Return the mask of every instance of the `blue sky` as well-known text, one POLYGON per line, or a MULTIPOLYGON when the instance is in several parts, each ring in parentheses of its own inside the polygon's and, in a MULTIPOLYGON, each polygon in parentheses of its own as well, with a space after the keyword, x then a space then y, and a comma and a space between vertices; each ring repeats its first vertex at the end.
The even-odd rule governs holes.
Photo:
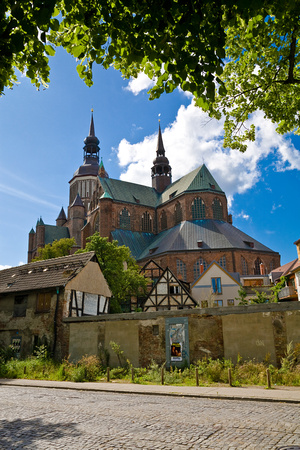
POLYGON ((259 111, 251 120, 259 126, 256 144, 251 144, 245 154, 222 148, 222 122, 211 121, 198 109, 193 106, 192 98, 177 90, 154 101, 148 101, 147 90, 152 82, 142 75, 136 80, 123 80, 120 74, 112 69, 106 71, 98 66, 95 71, 93 87, 88 88, 78 76, 76 70, 76 62, 63 49, 58 49, 56 56, 51 59, 51 82, 48 89, 39 91, 24 77, 19 78, 20 84, 0 98, 0 202, 1 206, 0 227, 0 268, 27 262, 28 233, 40 217, 48 224, 54 224, 62 205, 67 212, 69 187, 68 183, 74 172, 82 164, 84 139, 88 134, 91 108, 93 108, 96 134, 100 141, 100 154, 110 177, 151 185, 150 169, 155 153, 159 113, 166 153, 172 167, 173 181, 200 165, 204 162, 227 195, 234 225, 281 255, 282 264, 296 258, 296 249, 292 242, 300 238, 299 222, 300 218, 299 198, 300 172, 300 138, 293 136, 278 136, 275 131, 275 125, 265 120, 259 111))

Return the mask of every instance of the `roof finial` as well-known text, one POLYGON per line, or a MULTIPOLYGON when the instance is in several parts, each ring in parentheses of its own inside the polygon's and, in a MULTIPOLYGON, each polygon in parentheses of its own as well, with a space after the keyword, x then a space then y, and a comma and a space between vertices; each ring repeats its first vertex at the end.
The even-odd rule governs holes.
POLYGON ((160 119, 161 113, 159 113, 158 116, 159 117, 158 121, 160 124, 160 119))

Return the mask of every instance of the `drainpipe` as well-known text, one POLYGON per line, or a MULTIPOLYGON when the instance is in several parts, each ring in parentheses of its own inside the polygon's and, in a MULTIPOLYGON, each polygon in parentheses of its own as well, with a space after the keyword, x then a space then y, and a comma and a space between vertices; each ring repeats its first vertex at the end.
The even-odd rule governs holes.
POLYGON ((57 316, 59 300, 59 287, 56 287, 56 303, 54 317, 54 335, 52 353, 53 358, 54 356, 56 347, 57 335, 57 316))

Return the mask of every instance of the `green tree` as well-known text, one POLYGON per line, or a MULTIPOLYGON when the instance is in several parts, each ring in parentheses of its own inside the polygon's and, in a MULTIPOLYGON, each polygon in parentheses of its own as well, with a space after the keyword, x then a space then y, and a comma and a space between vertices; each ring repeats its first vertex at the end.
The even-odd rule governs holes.
POLYGON ((36 261, 43 260, 60 257, 62 256, 66 256, 70 254, 70 251, 73 246, 77 244, 74 238, 61 238, 63 239, 53 241, 53 243, 51 244, 46 244, 44 248, 39 248, 38 251, 38 256, 31 261, 36 261))
POLYGON ((140 274, 140 269, 135 260, 132 256, 129 248, 125 246, 119 246, 116 240, 109 242, 108 238, 100 236, 98 232, 97 232, 86 240, 88 241, 84 250, 77 251, 80 252, 94 251, 97 257, 103 274, 110 288, 113 295, 113 299, 111 303, 112 312, 121 312, 120 303, 130 296, 145 295, 148 281, 144 276, 140 274))
POLYGON ((256 296, 251 298, 251 304, 257 304, 266 303, 270 300, 269 299, 265 291, 260 292, 254 289, 253 291, 255 292, 256 296))
POLYGON ((240 286, 239 290, 238 291, 238 297, 235 298, 236 301, 239 301, 239 305, 247 305, 249 303, 247 299, 246 300, 247 293, 243 286, 240 286))
POLYGON ((278 302, 279 299, 278 294, 281 289, 286 286, 287 279, 285 276, 281 276, 280 279, 280 281, 270 289, 272 293, 270 300, 272 302, 278 302))
POLYGON ((255 138, 254 127, 246 128, 246 120, 251 112, 261 109, 270 120, 278 123, 278 133, 299 132, 299 120, 298 115, 300 98, 299 31, 299 1, 259 0, 134 0, 23 0, 2 0, 0 7, 0 93, 7 87, 12 87, 16 80, 15 69, 25 73, 37 87, 46 86, 49 81, 49 66, 48 56, 54 56, 56 46, 62 46, 78 60, 77 70, 80 77, 90 86, 92 82, 93 64, 99 64, 106 68, 113 66, 127 78, 144 71, 156 83, 150 91, 150 99, 158 98, 163 92, 171 92, 178 87, 193 94, 197 105, 205 110, 213 117, 225 116, 225 146, 246 150, 245 140, 255 138))

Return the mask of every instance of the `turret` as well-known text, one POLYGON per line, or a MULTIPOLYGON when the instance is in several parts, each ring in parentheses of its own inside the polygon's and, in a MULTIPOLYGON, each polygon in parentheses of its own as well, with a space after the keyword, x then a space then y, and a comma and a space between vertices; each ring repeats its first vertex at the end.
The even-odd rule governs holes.
POLYGON ((66 215, 63 207, 62 207, 58 217, 57 216, 56 222, 56 226, 63 226, 67 221, 66 215))

